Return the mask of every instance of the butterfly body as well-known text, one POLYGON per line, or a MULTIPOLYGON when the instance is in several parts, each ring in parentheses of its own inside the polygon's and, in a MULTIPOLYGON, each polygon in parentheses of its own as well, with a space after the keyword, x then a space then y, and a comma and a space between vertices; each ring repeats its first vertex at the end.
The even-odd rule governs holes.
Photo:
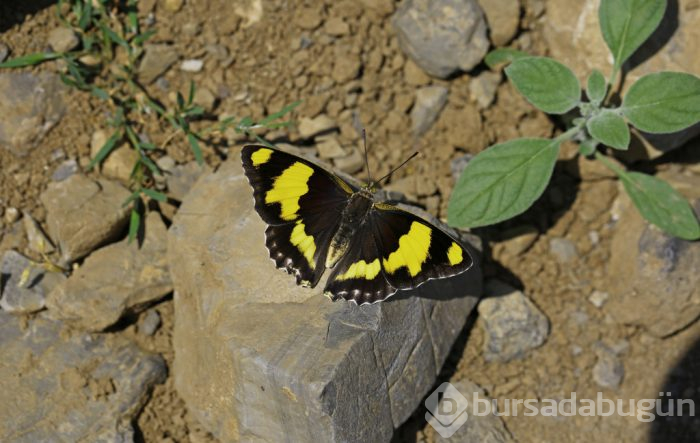
POLYGON ((332 238, 325 264, 326 268, 332 268, 346 252, 354 237, 368 221, 368 216, 373 207, 374 201, 372 194, 365 188, 362 189, 352 194, 346 207, 343 211, 338 229, 332 238))
POLYGON ((402 289, 412 289, 431 279, 449 277, 465 271, 473 264, 470 254, 459 242, 444 231, 418 216, 385 202, 377 201, 373 194, 374 184, 357 187, 303 158, 266 146, 250 145, 242 149, 242 159, 245 172, 254 191, 255 209, 268 226, 265 232, 267 249, 277 266, 296 276, 297 284, 315 288, 326 268, 332 269, 323 293, 333 300, 343 298, 360 304, 377 302, 385 299, 402 289))

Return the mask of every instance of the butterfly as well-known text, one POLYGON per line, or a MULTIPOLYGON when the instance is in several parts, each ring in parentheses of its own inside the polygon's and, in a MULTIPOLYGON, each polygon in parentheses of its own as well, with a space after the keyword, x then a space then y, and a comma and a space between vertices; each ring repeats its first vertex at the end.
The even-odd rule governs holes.
POLYGON ((249 145, 242 148, 242 162, 246 176, 253 189, 256 211, 267 225, 265 233, 267 249, 276 266, 296 276, 297 285, 314 288, 327 268, 332 269, 323 293, 332 300, 345 299, 361 305, 385 300, 400 290, 413 289, 430 280, 450 277, 468 270, 473 262, 471 255, 454 237, 419 216, 386 202, 374 200, 376 182, 371 182, 359 188, 336 175, 305 159, 278 149, 260 145, 249 145))

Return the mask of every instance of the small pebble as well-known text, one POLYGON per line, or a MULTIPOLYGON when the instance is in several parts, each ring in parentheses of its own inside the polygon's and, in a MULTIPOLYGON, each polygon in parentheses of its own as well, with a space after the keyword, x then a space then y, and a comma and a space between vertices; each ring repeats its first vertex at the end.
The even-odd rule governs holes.
POLYGON ((181 70, 187 72, 200 72, 202 69, 204 64, 203 60, 197 59, 189 59, 183 61, 181 65, 181 70))
POLYGON ((79 38, 72 29, 64 27, 59 27, 52 30, 49 34, 48 39, 48 43, 55 52, 67 52, 72 50, 77 47, 80 42, 79 38))
POLYGON ((606 292, 595 290, 589 297, 588 299, 595 307, 600 308, 603 306, 609 297, 609 294, 606 292))
POLYGON ((165 10, 171 12, 176 12, 180 10, 182 8, 184 0, 164 0, 162 5, 165 10))
POLYGON ((616 389, 620 386, 624 378, 624 366, 622 362, 611 350, 603 349, 598 351, 598 359, 592 371, 593 379, 597 385, 603 388, 616 389))
POLYGON ((65 153, 62 149, 58 148, 53 151, 52 152, 50 156, 50 161, 53 162, 65 159, 66 158, 66 154, 65 153))
POLYGON ((18 220, 19 220, 20 214, 19 210, 17 208, 13 207, 6 207, 4 217, 7 224, 12 224, 18 220))
POLYGON ((550 239, 549 246, 550 252, 559 263, 570 263, 578 257, 578 253, 576 247, 572 241, 565 238, 556 237, 550 239))
POLYGON ((138 327, 139 332, 147 336, 152 336, 157 330, 161 324, 161 318, 157 310, 151 309, 142 317, 138 327))
POLYGON ((60 182, 77 173, 79 168, 78 164, 75 159, 68 159, 61 163, 56 169, 53 173, 51 178, 55 182, 60 182))

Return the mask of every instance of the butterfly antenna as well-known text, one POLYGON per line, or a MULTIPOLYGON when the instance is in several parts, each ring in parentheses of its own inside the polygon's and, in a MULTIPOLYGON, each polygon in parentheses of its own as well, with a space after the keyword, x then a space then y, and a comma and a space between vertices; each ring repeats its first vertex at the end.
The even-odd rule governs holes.
POLYGON ((393 174, 394 172, 402 167, 412 159, 418 155, 419 153, 420 152, 416 151, 407 159, 398 166, 393 169, 388 173, 376 182, 377 184, 381 182, 393 174))
POLYGON ((372 183, 369 166, 368 159, 368 154, 366 136, 366 132, 364 128, 362 130, 362 134, 364 149, 364 154, 366 167, 367 171, 368 181, 367 180, 368 185, 372 183))

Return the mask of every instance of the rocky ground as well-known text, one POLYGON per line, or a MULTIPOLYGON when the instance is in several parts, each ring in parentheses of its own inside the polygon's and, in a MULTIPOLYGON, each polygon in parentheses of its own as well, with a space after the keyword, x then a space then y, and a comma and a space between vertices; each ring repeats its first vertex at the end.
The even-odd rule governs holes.
MULTIPOLYGON (((425 419, 424 398, 445 380, 465 394, 478 391, 496 400, 502 412, 507 399, 564 399, 575 391, 578 398, 639 399, 685 398, 700 401, 698 342, 700 335, 700 245, 667 237, 643 222, 607 171, 576 155, 575 146, 565 146, 549 187, 533 208, 515 219, 474 232, 483 246, 483 265, 470 278, 484 281, 483 301, 472 310, 480 282, 464 281, 469 298, 436 300, 421 295, 350 314, 315 292, 294 288, 290 278, 274 270, 253 235, 264 228, 248 207, 247 183, 240 185, 239 150, 246 138, 230 131, 214 146, 204 146, 206 166, 198 167, 188 146, 165 125, 148 127, 153 143, 165 147, 157 162, 168 174, 159 187, 168 193, 168 202, 150 202, 142 244, 126 241, 128 178, 133 158, 127 146, 117 149, 96 172, 85 169, 107 136, 105 119, 111 109, 88 94, 66 88, 56 76, 56 62, 29 69, 0 71, 0 253, 1 257, 0 340, 0 441, 37 441, 60 432, 68 441, 212 441, 251 437, 247 432, 265 420, 252 412, 269 411, 270 435, 276 423, 287 424, 289 435, 305 436, 303 406, 317 407, 327 415, 338 406, 323 401, 331 389, 353 393, 352 370, 383 372, 377 386, 363 383, 363 400, 347 409, 346 416, 365 420, 365 427, 392 441, 443 441, 425 419), (287 401, 300 405, 298 415, 269 407, 287 401), (215 380, 215 375, 235 373, 247 382, 215 380), (238 394, 228 397, 215 390, 230 382, 238 394), (263 387, 270 380, 283 387, 277 397, 263 387), (365 354, 377 354, 377 366, 367 367, 365 354), (266 404, 246 404, 246 398, 266 399, 266 404)), ((492 144, 523 136, 549 137, 562 127, 526 103, 498 72, 489 71, 481 60, 489 47, 508 46, 564 60, 583 79, 592 66, 607 72, 593 6, 558 0, 498 0, 477 2, 450 0, 441 5, 464 4, 443 38, 467 41, 453 57, 423 43, 422 33, 439 31, 415 23, 402 5, 391 0, 306 2, 300 1, 151 0, 138 2, 140 20, 158 29, 139 68, 140 79, 157 99, 169 104, 194 81, 199 86, 195 100, 214 118, 250 116, 256 120, 294 101, 304 100, 293 114, 297 127, 263 134, 360 179, 365 177, 359 128, 367 128, 373 177, 381 176, 416 149, 422 155, 393 176, 387 188, 401 193, 436 218, 444 218, 452 184, 470 157, 492 144)), ((473 416, 452 441, 523 441, 698 441, 700 422, 693 417, 669 417, 646 423, 634 417, 528 417, 520 415, 480 420, 473 416)), ((70 44, 49 1, 0 3, 0 60, 70 44)), ((675 137, 648 144, 637 142, 625 161, 644 171, 656 171, 697 204, 700 198, 699 140, 675 137)), ((665 68, 700 74, 700 61, 693 53, 700 11, 695 1, 675 1, 652 47, 672 48, 635 61, 634 74, 665 68)), ((342 419, 323 428, 344 432, 342 419)))

